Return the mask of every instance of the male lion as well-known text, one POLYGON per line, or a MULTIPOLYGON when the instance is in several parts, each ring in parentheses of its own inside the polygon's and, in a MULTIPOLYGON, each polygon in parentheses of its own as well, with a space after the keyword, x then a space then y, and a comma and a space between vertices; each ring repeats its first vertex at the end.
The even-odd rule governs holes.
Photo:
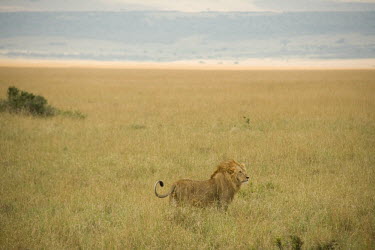
POLYGON ((163 181, 157 181, 154 186, 155 195, 160 198, 170 197, 170 203, 178 205, 187 204, 200 207, 216 206, 225 210, 231 202, 243 183, 248 182, 249 178, 247 175, 244 165, 240 164, 233 160, 224 162, 217 166, 216 171, 211 176, 210 180, 201 181, 197 181, 186 179, 179 180, 172 185, 169 192, 165 194, 159 194, 157 191, 157 185, 164 186, 163 181))

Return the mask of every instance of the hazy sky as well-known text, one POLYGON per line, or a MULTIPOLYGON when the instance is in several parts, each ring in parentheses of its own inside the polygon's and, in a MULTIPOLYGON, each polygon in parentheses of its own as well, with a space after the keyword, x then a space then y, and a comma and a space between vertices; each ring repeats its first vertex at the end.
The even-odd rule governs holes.
POLYGON ((375 0, 198 0, 129 0, 36 0, 0 0, 0 11, 84 11, 97 10, 107 11, 126 10, 158 10, 195 12, 206 11, 338 11, 355 10, 360 11, 371 10, 375 10, 375 0))

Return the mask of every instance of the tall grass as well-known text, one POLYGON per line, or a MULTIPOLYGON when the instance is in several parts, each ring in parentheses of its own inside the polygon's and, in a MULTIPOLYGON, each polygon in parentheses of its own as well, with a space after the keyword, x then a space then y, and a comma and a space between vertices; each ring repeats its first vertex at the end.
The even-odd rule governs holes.
POLYGON ((330 249, 334 248, 371 249, 375 243, 375 71, 211 71, 155 70, 0 68, 0 96, 5 96, 8 85, 14 85, 46 97, 51 105, 65 109, 77 109, 88 115, 84 120, 71 119, 61 116, 42 119, 29 116, 0 113, 0 248, 87 248, 167 248, 171 249, 192 248, 216 248, 227 249, 250 248, 265 249, 276 248, 330 249), (232 158, 245 163, 252 182, 243 187, 226 213, 210 209, 176 208, 170 207, 167 200, 155 198, 152 188, 155 181, 161 179, 168 185, 179 178, 207 179, 220 161, 232 158))

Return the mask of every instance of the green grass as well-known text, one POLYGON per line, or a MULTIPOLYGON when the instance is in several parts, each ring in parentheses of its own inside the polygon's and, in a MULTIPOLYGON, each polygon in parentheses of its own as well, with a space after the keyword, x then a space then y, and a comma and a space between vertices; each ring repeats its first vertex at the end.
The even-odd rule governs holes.
POLYGON ((84 119, 71 119, 66 116, 41 118, 0 112, 0 248, 43 248, 54 249, 75 248, 204 249, 209 248, 232 249, 251 248, 262 249, 279 248, 329 249, 334 247, 346 249, 372 249, 375 241, 375 71, 210 71, 156 70, 0 68, 0 96, 5 97, 7 88, 11 85, 47 98, 51 105, 66 110, 79 110, 88 117, 84 119), (210 209, 180 208, 170 207, 167 200, 155 198, 152 185, 161 178, 167 186, 179 178, 203 180, 209 177, 218 163, 226 159, 235 159, 246 164, 252 182, 243 187, 226 213, 210 209))

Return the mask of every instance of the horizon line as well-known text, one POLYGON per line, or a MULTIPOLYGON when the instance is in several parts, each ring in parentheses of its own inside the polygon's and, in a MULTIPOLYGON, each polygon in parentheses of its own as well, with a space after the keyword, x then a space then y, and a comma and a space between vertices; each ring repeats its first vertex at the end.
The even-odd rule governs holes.
POLYGON ((250 59, 240 64, 225 62, 219 62, 216 60, 204 60, 204 62, 197 60, 190 60, 166 62, 157 62, 149 61, 145 62, 133 61, 106 61, 84 60, 68 60, 36 59, 30 59, 24 58, 20 59, 0 58, 0 67, 35 68, 76 68, 131 69, 148 69, 203 70, 375 70, 375 58, 365 59, 339 59, 317 60, 296 59, 287 61, 278 59, 250 59))
POLYGON ((211 13, 236 13, 234 14, 241 13, 270 13, 274 14, 293 13, 306 13, 337 12, 343 13, 348 12, 375 12, 375 8, 374 10, 292 10, 288 11, 278 10, 263 10, 255 11, 257 10, 249 11, 218 11, 220 10, 214 11, 209 10, 201 11, 192 11, 170 10, 128 10, 124 9, 118 10, 36 10, 38 9, 30 10, 5 10, 0 8, 0 13, 31 13, 54 12, 61 12, 59 13, 68 12, 74 12, 78 13, 83 12, 117 12, 115 13, 122 12, 144 12, 153 13, 157 12, 166 13, 183 13, 196 14, 200 13, 204 14, 211 13))

